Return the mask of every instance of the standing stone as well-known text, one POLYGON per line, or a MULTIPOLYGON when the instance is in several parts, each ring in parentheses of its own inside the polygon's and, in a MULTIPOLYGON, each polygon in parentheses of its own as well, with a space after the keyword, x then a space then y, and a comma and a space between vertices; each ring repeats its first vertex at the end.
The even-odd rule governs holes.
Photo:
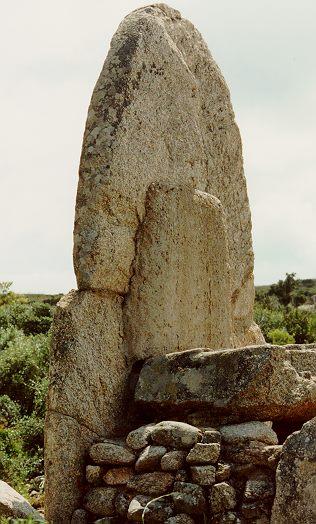
POLYGON ((253 260, 250 213, 243 167, 241 142, 226 84, 198 31, 176 11, 162 4, 137 9, 123 20, 112 40, 110 49, 93 94, 88 114, 80 164, 74 235, 74 265, 79 291, 72 292, 60 302, 55 316, 46 427, 46 516, 52 524, 68 523, 84 492, 84 456, 92 443, 121 432, 128 421, 128 377, 133 361, 191 347, 235 347, 262 341, 262 335, 253 322, 253 260))
POLYGON ((271 524, 293 524, 312 523, 316 522, 316 417, 303 425, 302 429, 290 435, 284 443, 280 461, 277 469, 276 478, 276 493, 272 513, 271 524))
MULTIPOLYGON (((74 244, 74 262, 79 289, 107 289, 120 294, 129 293, 132 266, 137 250, 134 235, 141 236, 143 223, 146 216, 146 195, 151 183, 168 181, 176 185, 191 184, 198 190, 211 194, 221 201, 227 225, 227 245, 230 267, 230 293, 232 300, 235 341, 237 345, 257 340, 257 335, 252 326, 253 282, 253 262, 250 213, 243 169, 241 139, 235 120, 226 83, 200 35, 191 23, 181 18, 181 14, 162 3, 137 10, 124 19, 112 40, 111 47, 95 89, 89 109, 82 151, 77 199, 74 244)), ((219 289, 224 282, 218 282, 219 289)))

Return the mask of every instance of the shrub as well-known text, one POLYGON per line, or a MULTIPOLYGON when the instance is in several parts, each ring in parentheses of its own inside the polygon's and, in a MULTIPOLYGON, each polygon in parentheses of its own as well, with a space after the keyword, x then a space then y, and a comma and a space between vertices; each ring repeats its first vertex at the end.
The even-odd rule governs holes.
POLYGON ((11 303, 0 306, 0 328, 6 329, 13 326, 23 331, 26 335, 33 334, 47 333, 51 325, 52 319, 52 307, 48 304, 40 302, 29 303, 13 302, 11 303))
POLYGON ((256 304, 254 311, 254 317, 255 321, 260 327, 265 338, 267 338, 270 331, 276 329, 281 329, 284 325, 284 314, 282 309, 278 310, 272 310, 265 307, 260 304, 256 304))
POLYGON ((39 384, 48 371, 48 357, 49 337, 42 334, 33 336, 24 337, 17 343, 10 342, 5 350, 0 352, 0 394, 6 394, 13 400, 19 403, 22 408, 22 413, 29 413, 35 408, 35 392, 39 390, 39 384))
POLYGON ((282 345, 291 344, 295 342, 295 340, 293 336, 289 334, 286 330, 277 328, 278 329, 271 330, 268 332, 267 337, 267 341, 273 344, 278 345, 282 345))
POLYGON ((4 349, 6 349, 9 344, 10 343, 14 343, 18 344, 22 339, 24 336, 23 331, 20 330, 14 326, 10 326, 5 328, 0 328, 0 351, 4 349))
POLYGON ((312 342, 312 338, 310 332, 310 313, 302 310, 293 308, 289 308, 286 313, 284 319, 284 323, 287 330, 294 337, 296 344, 301 344, 305 343, 312 342))
POLYGON ((19 404, 10 399, 9 395, 0 395, 0 428, 4 428, 17 422, 20 416, 21 410, 19 404))

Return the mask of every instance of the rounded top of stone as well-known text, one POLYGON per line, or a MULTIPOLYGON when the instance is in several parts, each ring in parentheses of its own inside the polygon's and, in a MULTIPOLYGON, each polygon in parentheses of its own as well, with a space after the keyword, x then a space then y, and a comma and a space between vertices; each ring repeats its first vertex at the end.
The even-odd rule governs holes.
POLYGON ((152 14, 156 11, 157 12, 159 10, 172 20, 181 19, 181 13, 177 10, 171 7, 164 3, 156 3, 154 4, 149 4, 148 6, 144 6, 137 9, 132 12, 133 13, 138 12, 148 14, 152 14))

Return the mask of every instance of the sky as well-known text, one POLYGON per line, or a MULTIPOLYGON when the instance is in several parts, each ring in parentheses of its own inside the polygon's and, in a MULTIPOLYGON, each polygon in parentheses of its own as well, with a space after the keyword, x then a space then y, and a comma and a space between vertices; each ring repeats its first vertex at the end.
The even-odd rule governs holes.
MULTIPOLYGON (((82 138, 90 97, 105 58, 111 38, 122 18, 132 10, 148 3, 134 0, 0 0, 2 24, 0 37, 1 55, 0 107, 1 113, 0 140, 0 281, 9 280, 14 282, 13 290, 20 292, 58 293, 76 287, 72 264, 72 236, 77 178, 82 138)), ((193 22, 203 35, 229 86, 237 121, 242 135, 246 176, 252 213, 256 284, 270 283, 284 277, 286 272, 296 272, 300 278, 315 278, 316 244, 315 226, 316 210, 316 69, 315 64, 316 34, 315 28, 316 0, 173 0, 170 4, 193 22)))

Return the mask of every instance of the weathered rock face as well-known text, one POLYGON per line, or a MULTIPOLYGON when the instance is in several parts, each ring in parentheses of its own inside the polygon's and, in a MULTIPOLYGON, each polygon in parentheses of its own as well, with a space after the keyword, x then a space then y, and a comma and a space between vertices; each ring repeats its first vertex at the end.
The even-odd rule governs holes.
MULTIPOLYGON (((111 47, 93 94, 88 114, 81 159, 76 211, 74 246, 74 263, 79 289, 101 289, 123 294, 133 293, 133 275, 136 267, 134 287, 144 274, 154 280, 154 260, 146 258, 156 252, 162 260, 178 238, 179 260, 172 249, 165 261, 161 276, 164 282, 170 262, 167 296, 177 287, 177 307, 186 309, 192 298, 200 297, 199 312, 204 323, 203 301, 211 300, 209 310, 215 305, 204 287, 201 298, 198 287, 192 297, 183 295, 191 287, 189 271, 194 260, 197 264, 195 274, 203 277, 203 256, 209 258, 212 285, 222 278, 226 262, 221 256, 227 250, 231 271, 228 283, 232 307, 234 342, 236 346, 258 341, 259 336, 252 324, 253 284, 253 258, 251 236, 251 222, 243 167, 241 142, 226 84, 198 31, 176 11, 161 3, 136 10, 123 20, 111 43, 111 47), (204 233, 195 231, 197 238, 183 272, 181 245, 190 247, 194 235, 185 226, 189 222, 187 200, 176 194, 171 195, 171 205, 177 204, 171 222, 178 221, 174 237, 161 215, 166 210, 170 218, 170 201, 166 193, 157 194, 157 203, 150 201, 156 195, 147 193, 153 183, 166 183, 175 187, 186 185, 215 197, 221 202, 225 227, 218 230, 217 217, 199 217, 198 204, 192 203, 192 226, 200 222, 204 233), (220 233, 220 241, 207 246, 211 233, 214 238, 220 233), (137 247, 144 249, 144 260, 137 247), (139 268, 139 261, 148 263, 139 268), (197 245, 199 252, 192 253, 197 245), (207 225, 213 219, 215 225, 207 225), (178 268, 177 275, 171 275, 178 268)), ((146 286, 139 291, 141 297, 150 301, 153 290, 146 286)), ((218 301, 220 295, 217 286, 226 287, 228 278, 217 283, 213 290, 218 301)), ((173 336, 180 335, 182 326, 175 326, 173 336)), ((163 312, 167 302, 163 299, 160 307, 163 312)), ((151 310, 149 321, 156 321, 151 310)), ((172 349, 170 342, 163 350, 172 349)))
POLYGON ((0 517, 5 517, 17 519, 24 519, 31 518, 38 522, 44 522, 44 519, 41 514, 32 507, 26 499, 5 482, 0 480, 0 517))
POLYGON ((214 415, 224 416, 226 413, 237 421, 256 420, 290 420, 305 421, 316 415, 316 345, 278 347, 266 345, 232 350, 219 350, 215 351, 199 349, 149 359, 143 367, 136 388, 135 398, 138 403, 160 413, 173 412, 180 409, 185 410, 205 408, 214 415))
POLYGON ((284 444, 276 476, 276 495, 273 507, 271 524, 290 524, 312 523, 316 521, 316 417, 309 421, 305 423, 300 431, 296 432, 289 436, 284 444))

